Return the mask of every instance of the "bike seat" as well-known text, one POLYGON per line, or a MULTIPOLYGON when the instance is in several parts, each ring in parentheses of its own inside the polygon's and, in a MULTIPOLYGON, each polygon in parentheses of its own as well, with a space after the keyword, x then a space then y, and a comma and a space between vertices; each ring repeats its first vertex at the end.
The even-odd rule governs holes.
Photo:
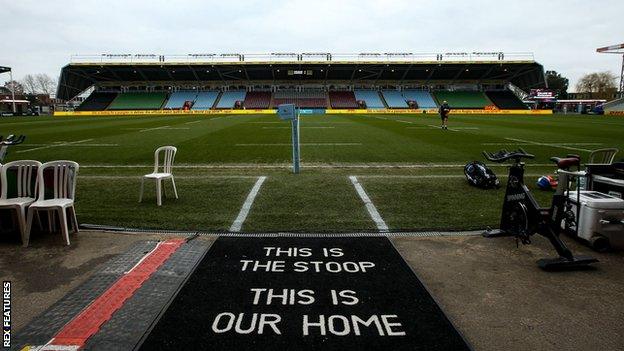
POLYGON ((580 159, 575 157, 559 158, 561 157, 551 157, 550 160, 556 163, 558 168, 563 169, 567 169, 574 166, 579 166, 580 164, 580 159))

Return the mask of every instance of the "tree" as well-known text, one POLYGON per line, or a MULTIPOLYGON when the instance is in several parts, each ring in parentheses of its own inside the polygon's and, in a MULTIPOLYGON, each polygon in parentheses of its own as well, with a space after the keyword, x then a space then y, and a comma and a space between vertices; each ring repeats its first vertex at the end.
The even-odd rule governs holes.
POLYGON ((48 75, 46 74, 37 74, 35 77, 35 81, 36 81, 39 92, 43 94, 47 94, 49 95, 53 93, 55 91, 56 87, 56 81, 48 75))
POLYGON ((22 79, 21 84, 23 85, 24 89, 27 94, 37 94, 38 92, 38 84, 34 76, 30 74, 28 74, 22 79))
POLYGON ((564 77, 559 73, 555 71, 546 71, 545 75, 547 84, 550 89, 556 92, 559 97, 563 98, 567 97, 567 91, 569 84, 569 80, 565 77, 564 77))
POLYGON ((22 84, 14 80, 12 81, 7 81, 4 85, 4 87, 14 92, 14 94, 18 95, 22 95, 24 91, 22 84))
POLYGON ((577 91, 581 93, 589 93, 589 98, 608 98, 617 91, 616 82, 615 84, 616 77, 610 72, 606 71, 604 72, 599 72, 587 74, 579 80, 576 86, 577 91))

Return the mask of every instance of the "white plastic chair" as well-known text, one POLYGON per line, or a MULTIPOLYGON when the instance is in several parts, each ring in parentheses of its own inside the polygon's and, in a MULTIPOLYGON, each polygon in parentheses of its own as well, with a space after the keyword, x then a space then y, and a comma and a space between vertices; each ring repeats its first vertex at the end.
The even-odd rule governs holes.
POLYGON ((70 245, 67 211, 72 210, 70 219, 77 234, 79 230, 74 205, 76 183, 79 167, 78 163, 71 161, 51 161, 41 165, 38 172, 38 199, 29 206, 26 227, 26 234, 24 240, 24 247, 28 246, 33 216, 36 211, 44 210, 49 211, 58 211, 61 223, 61 233, 65 240, 67 245, 70 245), (51 184, 51 193, 49 198, 46 198, 46 187, 44 176, 47 172, 52 172, 53 176, 53 184, 51 184))
POLYGON ((606 148, 594 150, 590 153, 587 164, 596 165, 608 165, 612 164, 615 157, 619 150, 616 148, 606 148))
POLYGON ((22 242, 26 243, 26 210, 29 205, 36 201, 38 178, 38 170, 42 165, 40 162, 32 160, 20 160, 7 163, 0 168, 0 182, 1 186, 0 197, 0 209, 8 209, 16 211, 22 242), (9 193, 8 171, 15 172, 15 183, 9 193))
POLYGON ((177 191, 173 175, 172 174, 172 168, 177 150, 177 148, 173 146, 161 146, 154 152, 155 158, 154 170, 151 174, 144 175, 141 182, 139 202, 142 202, 145 179, 156 179, 157 206, 162 206, 162 194, 164 189, 162 186, 162 181, 166 179, 171 179, 174 192, 175 198, 178 199, 177 191), (164 153, 162 165, 160 165, 160 154, 164 153), (163 171, 159 171, 161 167, 163 171))

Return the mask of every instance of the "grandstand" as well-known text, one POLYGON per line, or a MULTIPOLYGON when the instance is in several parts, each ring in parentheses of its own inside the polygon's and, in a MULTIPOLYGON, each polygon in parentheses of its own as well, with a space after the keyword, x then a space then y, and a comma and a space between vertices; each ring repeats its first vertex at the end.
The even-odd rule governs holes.
POLYGON ((197 92, 193 91, 177 91, 179 92, 174 92, 169 95, 167 102, 164 107, 164 109, 182 109, 187 101, 194 103, 197 97, 197 92))
POLYGON ((243 104, 245 108, 254 109, 268 109, 271 104, 272 96, 271 92, 261 91, 253 91, 251 92, 247 92, 245 99, 243 104))
POLYGON ((423 109, 428 109, 437 108, 438 106, 434 99, 428 91, 416 90, 404 90, 402 93, 406 101, 414 101, 417 107, 423 109))
POLYGON ((364 102, 366 108, 373 109, 382 109, 386 107, 383 102, 380 96, 378 91, 374 90, 355 90, 354 92, 356 100, 364 102))
POLYGON ((486 94, 490 101, 496 106, 501 109, 527 109, 526 105, 512 92, 507 90, 502 90, 498 91, 487 91, 486 94))
POLYGON ((334 109, 354 109, 358 107, 357 101, 356 101, 354 93, 351 91, 329 91, 328 95, 330 102, 330 107, 334 109))
POLYGON ((91 88, 93 92, 77 110, 169 110, 182 109, 186 101, 195 101, 191 110, 274 109, 281 103, 294 103, 299 107, 317 110, 326 109, 436 109, 439 101, 447 100, 453 109, 483 109, 496 106, 502 109, 526 109, 512 91, 540 88, 545 85, 542 65, 534 61, 532 54, 463 53, 448 54, 392 54, 311 55, 233 55, 160 55, 155 59, 139 55, 74 56, 71 63, 62 69, 57 97, 68 100, 91 88))
POLYGON ((195 102, 193 105, 192 110, 210 110, 214 105, 218 98, 220 92, 214 91, 199 91, 197 95, 195 102))
POLYGON ((300 91, 290 90, 282 90, 274 93, 273 100, 275 105, 291 103, 300 108, 327 108, 327 94, 321 90, 304 90, 300 91))
POLYGON ((483 109, 487 106, 491 106, 492 103, 483 92, 473 91, 436 91, 432 93, 440 105, 445 100, 452 108, 471 109, 483 109))
POLYGON ((109 110, 153 110, 160 109, 163 105, 167 97, 167 94, 163 92, 125 92, 117 95, 107 108, 109 110))
POLYGON ((105 92, 93 92, 88 98, 84 100, 82 104, 78 106, 76 110, 81 111, 101 111, 107 109, 113 100, 117 97, 117 93, 105 92))
POLYGON ((620 98, 609 102, 604 104, 603 107, 605 113, 620 113, 624 111, 624 98, 620 98))
POLYGON ((407 108, 409 107, 403 95, 400 91, 394 90, 384 90, 381 92, 388 108, 407 108))
POLYGON ((216 105, 216 109, 233 109, 237 102, 241 102, 245 100, 246 91, 226 91, 221 94, 216 105))

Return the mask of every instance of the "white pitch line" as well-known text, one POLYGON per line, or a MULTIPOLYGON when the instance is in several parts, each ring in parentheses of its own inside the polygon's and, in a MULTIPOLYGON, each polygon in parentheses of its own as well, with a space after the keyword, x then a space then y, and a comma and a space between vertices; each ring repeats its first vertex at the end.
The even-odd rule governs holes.
POLYGON ((185 125, 200 123, 198 122, 202 122, 205 120, 198 120, 194 121, 184 123, 187 124, 185 125))
POLYGON ((168 130, 188 130, 191 128, 187 127, 172 127, 168 125, 166 126, 157 127, 153 128, 150 128, 139 130, 140 133, 148 131, 168 130))
MULTIPOLYGON (((217 175, 195 176, 182 176, 176 175, 174 179, 237 179, 248 179, 252 178, 256 179, 258 176, 230 175, 217 175)), ((95 175, 79 175, 78 177, 81 179, 98 180, 131 179, 140 179, 142 176, 134 175, 121 175, 117 176, 95 175)))
POLYGON ((265 176, 260 176, 251 190, 246 199, 237 217, 232 224, 229 230, 231 232, 240 232, 243 224, 246 219, 256 197, 263 183, 267 177, 265 176))
MULTIPOLYGON (((461 178, 465 178, 465 175, 461 174, 435 174, 433 175, 362 175, 356 176, 362 178, 369 178, 392 179, 420 179, 437 178, 446 179, 461 178)), ((529 177, 538 177, 544 175, 542 174, 525 173, 524 176, 529 177)), ((499 175, 498 178, 504 178, 508 177, 508 175, 499 175)))
POLYGON ((139 130, 139 132, 142 132, 155 130, 166 129, 166 128, 171 126, 167 125, 165 126, 150 128, 139 130))
MULTIPOLYGON (((548 143, 548 145, 555 146, 565 145, 566 146, 596 146, 605 145, 602 143, 548 143)), ((535 145, 532 143, 483 143, 480 145, 499 145, 503 146, 522 145, 535 145)))
MULTIPOLYGON (((427 125, 430 127, 437 129, 442 129, 441 126, 431 125, 427 125)), ((457 132, 460 131, 453 128, 447 128, 447 130, 453 131, 455 132, 457 132)))
MULTIPOLYGON (((304 129, 332 129, 336 128, 332 126, 331 127, 327 126, 316 127, 312 126, 302 126, 299 128, 304 129)), ((262 129, 291 129, 291 127, 286 126, 284 127, 262 127, 262 129)))
MULTIPOLYGON (((420 164, 398 163, 333 163, 329 164, 319 163, 302 163, 302 168, 313 169, 386 169, 390 168, 401 169, 415 169, 438 168, 451 168, 464 167, 466 164, 444 164, 424 163, 420 164)), ((269 169, 292 168, 292 164, 288 163, 262 164, 252 164, 247 163, 243 164, 176 164, 174 168, 183 169, 269 169)), ((79 167, 84 168, 153 168, 153 165, 137 164, 86 164, 79 167)), ((526 166, 539 167, 553 166, 553 163, 545 163, 538 164, 531 163, 526 166)), ((489 167, 508 167, 508 163, 491 163, 489 167)))
POLYGON ((541 146, 545 146, 559 148, 570 150, 589 152, 593 151, 592 150, 581 148, 567 146, 560 144, 556 144, 546 143, 536 142, 528 140, 513 138, 505 138, 506 140, 510 140, 519 142, 524 143, 541 146))
POLYGON ((349 178, 356 190, 358 194, 364 203, 367 210, 371 218, 375 223, 377 227, 380 232, 388 232, 389 228, 372 202, 359 182, 356 176, 349 176, 349 178))
POLYGON ((16 151, 16 153, 21 153, 38 150, 56 147, 66 146, 78 144, 88 142, 93 140, 95 139, 87 139, 78 141, 73 142, 69 142, 60 144, 55 144, 44 146, 29 149, 16 151))
MULTIPOLYGON (((357 146, 362 145, 362 143, 300 143, 301 146, 357 146)), ((290 143, 252 143, 248 144, 235 144, 235 146, 243 147, 254 146, 288 146, 293 145, 290 143)))

